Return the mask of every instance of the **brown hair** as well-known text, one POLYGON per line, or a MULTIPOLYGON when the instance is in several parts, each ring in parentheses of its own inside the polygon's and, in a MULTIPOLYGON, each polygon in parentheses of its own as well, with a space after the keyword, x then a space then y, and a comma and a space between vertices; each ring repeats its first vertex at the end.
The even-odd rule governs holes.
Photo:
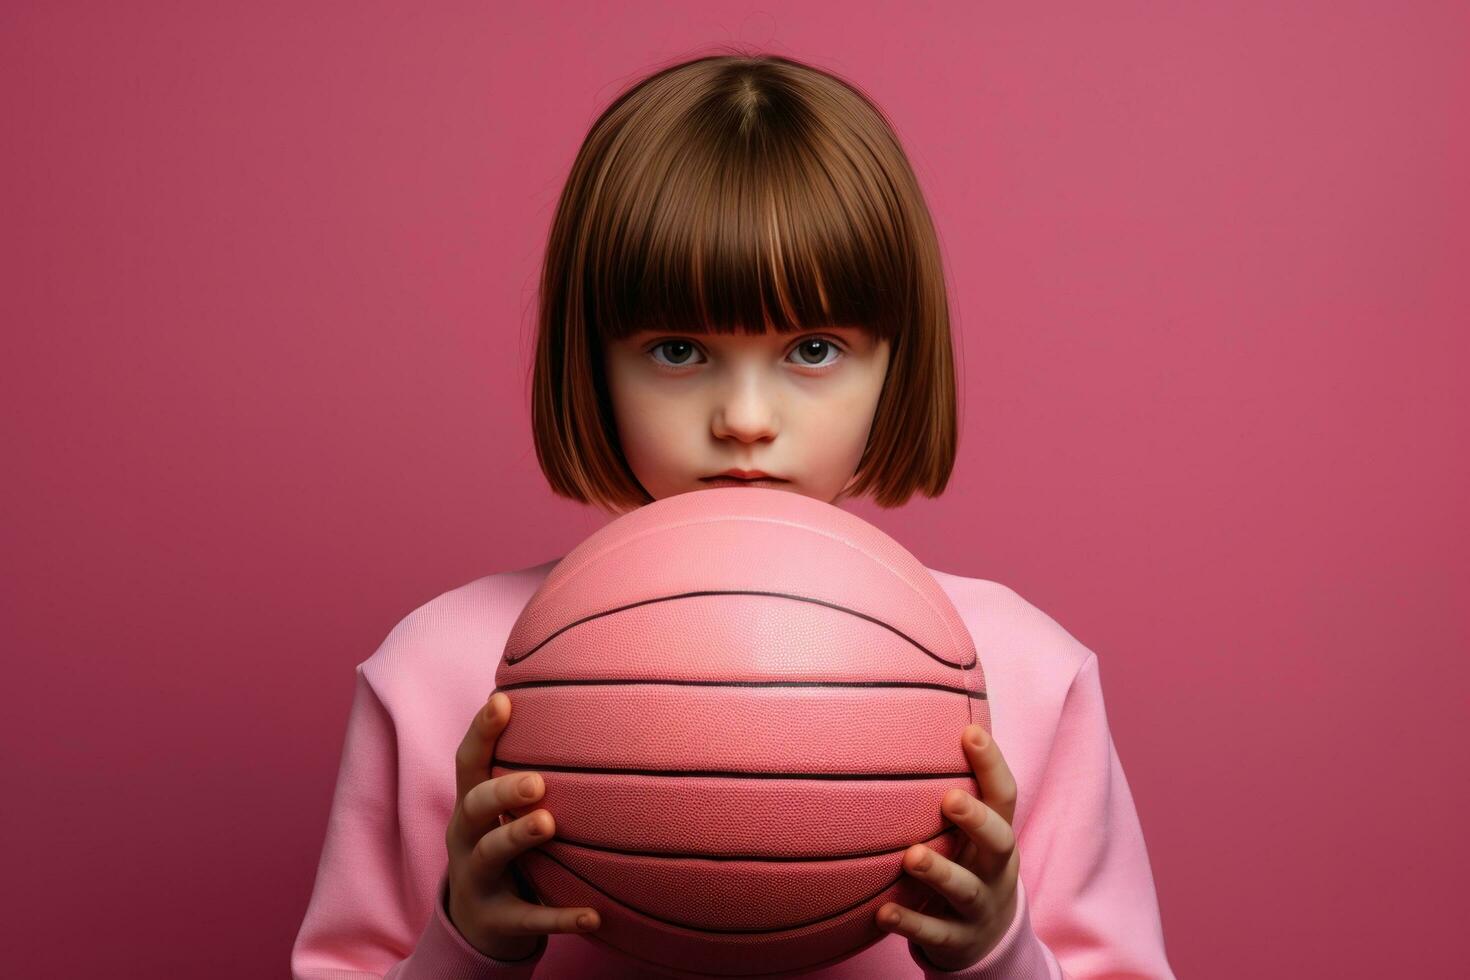
POLYGON ((621 452, 603 369, 604 343, 645 329, 732 334, 788 333, 827 326, 858 326, 891 343, 886 377, 850 496, 869 492, 882 508, 902 505, 916 490, 935 498, 948 482, 956 450, 956 398, 947 298, 937 237, 915 175, 884 114, 864 93, 831 73, 776 55, 709 55, 663 68, 619 95, 593 124, 574 161, 553 217, 542 270, 531 417, 538 460, 555 494, 619 513, 652 501, 621 452))

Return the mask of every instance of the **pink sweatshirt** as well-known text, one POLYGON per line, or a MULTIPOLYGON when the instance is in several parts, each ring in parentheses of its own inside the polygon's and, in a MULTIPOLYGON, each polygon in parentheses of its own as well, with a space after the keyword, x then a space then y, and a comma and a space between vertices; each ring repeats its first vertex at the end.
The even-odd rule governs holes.
MULTIPOLYGON (((445 907, 447 862, 445 834, 455 802, 455 752, 476 712, 492 692, 498 660, 512 624, 556 561, 487 576, 445 593, 406 616, 356 672, 355 693, 315 886, 291 955, 295 980, 495 978, 644 978, 659 972, 585 935, 550 934, 530 958, 512 962, 489 958, 468 944, 450 922, 445 907)), ((985 674, 993 735, 1018 783, 1015 829, 1020 856, 1017 912, 1000 942, 981 961, 962 971, 937 970, 907 938, 891 933, 854 956, 805 976, 847 980, 910 977, 1027 980, 1047 978, 1171 978, 1150 864, 1134 803, 1107 724, 1097 657, 1042 611, 1002 584, 933 571, 970 629, 985 674)))

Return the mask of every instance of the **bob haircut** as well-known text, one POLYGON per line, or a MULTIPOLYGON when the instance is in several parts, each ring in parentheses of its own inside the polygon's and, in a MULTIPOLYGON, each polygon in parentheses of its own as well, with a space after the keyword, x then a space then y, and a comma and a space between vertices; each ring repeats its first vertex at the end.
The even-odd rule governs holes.
POLYGON ((846 495, 871 494, 879 507, 897 507, 917 490, 932 498, 942 492, 952 471, 957 438, 954 366, 941 255, 930 214, 908 160, 881 110, 855 87, 831 74, 777 55, 708 55, 659 70, 619 95, 595 121, 577 154, 552 219, 541 276, 531 415, 538 461, 554 493, 619 514, 653 501, 626 462, 617 432, 604 369, 605 343, 644 330, 753 335, 855 325, 890 343, 888 368, 865 449, 846 495))

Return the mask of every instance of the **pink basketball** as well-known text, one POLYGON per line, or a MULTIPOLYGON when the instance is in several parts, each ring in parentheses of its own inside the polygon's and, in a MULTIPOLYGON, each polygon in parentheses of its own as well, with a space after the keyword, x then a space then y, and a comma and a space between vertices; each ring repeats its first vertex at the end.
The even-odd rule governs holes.
POLYGON ((651 972, 746 977, 804 971, 841 961, 886 936, 874 923, 876 909, 889 900, 926 912, 943 906, 936 893, 901 869, 905 849, 921 841, 948 858, 959 852, 963 834, 941 815, 940 803, 951 786, 980 795, 959 740, 966 724, 991 725, 983 675, 970 634, 945 592, 918 559, 876 527, 834 505, 786 490, 727 486, 672 495, 622 516, 588 537, 556 565, 522 611, 507 640, 495 683, 513 699, 513 715, 497 746, 492 775, 535 769, 545 778, 545 795, 517 817, 544 805, 558 824, 555 838, 524 853, 515 863, 545 905, 596 907, 603 924, 586 938, 631 957, 651 972))

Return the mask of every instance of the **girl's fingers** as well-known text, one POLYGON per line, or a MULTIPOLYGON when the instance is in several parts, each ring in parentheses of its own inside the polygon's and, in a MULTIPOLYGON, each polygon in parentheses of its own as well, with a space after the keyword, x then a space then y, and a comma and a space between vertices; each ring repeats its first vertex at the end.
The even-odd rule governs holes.
POLYGON ((971 725, 965 730, 962 740, 964 751, 975 774, 980 791, 980 798, 1009 825, 1014 821, 1018 789, 1016 780, 993 738, 979 725, 971 725))
POLYGON ((510 715, 510 702, 508 696, 496 691, 477 712, 456 752, 456 801, 462 800, 472 788, 489 778, 489 768, 498 736, 508 722, 510 715))
POLYGON ((489 831, 509 819, 515 819, 514 809, 529 806, 545 793, 545 783, 538 772, 515 772, 485 780, 472 788, 464 796, 451 820, 449 835, 464 848, 472 848, 489 831))
POLYGON ((883 905, 877 912, 877 922, 882 930, 903 935, 923 946, 957 950, 965 948, 972 940, 972 927, 962 921, 941 919, 922 914, 892 902, 883 905), (889 923, 889 915, 897 915, 896 923, 889 923))
POLYGON ((462 914, 478 934, 494 936, 522 936, 561 932, 588 932, 601 926, 599 914, 592 908, 553 908, 525 900, 511 884, 514 857, 551 838, 555 828, 551 814, 543 808, 516 818, 512 811, 531 804, 545 793, 545 783, 537 772, 517 772, 491 778, 489 774, 497 740, 510 718, 510 700, 504 693, 495 692, 475 716, 456 752, 456 804, 445 837, 450 852, 451 900, 459 893, 470 896, 462 914))
POLYGON ((551 907, 529 902, 509 892, 503 892, 491 903, 484 913, 486 930, 501 936, 520 936, 553 933, 585 933, 600 927, 600 917, 595 909, 581 907, 565 908, 551 907), (584 926, 581 919, 587 917, 588 924, 584 926))
MULTIPOLYGON (((965 833, 966 845, 960 852, 960 862, 988 882, 1007 868, 1016 849, 1016 840, 1012 827, 999 813, 962 790, 955 789, 946 795, 943 808, 945 816, 965 833)), ((941 861, 947 860, 934 854, 941 861)))
MULTIPOLYGON (((506 887, 495 890, 488 901, 484 926, 492 934, 513 936, 559 932, 588 932, 600 927, 600 918, 595 909, 583 907, 565 908, 551 907, 528 901, 516 894, 515 888, 506 887)), ((539 809, 523 816, 505 823, 486 834, 478 841, 468 857, 468 871, 478 881, 495 881, 509 870, 515 857, 551 838, 554 833, 554 821, 548 811, 539 809)))
POLYGON ((974 919, 981 908, 984 900, 989 897, 989 889, 977 875, 967 868, 946 858, 923 845, 915 845, 906 852, 903 860, 904 870, 935 890, 965 919, 974 919))
POLYGON ((477 881, 486 882, 494 881, 504 874, 508 865, 516 856, 550 839, 554 834, 555 824, 551 814, 546 809, 538 809, 530 813, 497 826, 477 840, 468 856, 468 865, 471 876, 477 881))

